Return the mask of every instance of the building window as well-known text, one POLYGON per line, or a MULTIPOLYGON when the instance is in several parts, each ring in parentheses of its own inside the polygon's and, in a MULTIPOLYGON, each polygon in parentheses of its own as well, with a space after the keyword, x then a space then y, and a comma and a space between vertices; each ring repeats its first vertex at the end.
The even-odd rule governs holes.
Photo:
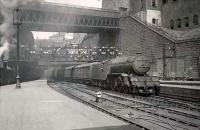
POLYGON ((141 0, 141 9, 139 10, 143 10, 145 6, 144 5, 144 0, 141 0))
POLYGON ((170 28, 173 29, 174 29, 174 20, 170 20, 170 28))
POLYGON ((134 8, 135 10, 134 4, 133 0, 132 2, 131 0, 130 7, 130 12, 133 13, 134 13, 134 8))
POLYGON ((169 3, 168 2, 168 0, 163 0, 163 4, 169 3))
POLYGON ((185 17, 185 26, 188 27, 189 27, 189 17, 185 17))
POLYGON ((198 25, 198 15, 194 15, 193 18, 193 23, 194 25, 198 25))
POLYGON ((152 7, 157 7, 157 0, 152 0, 152 7))
POLYGON ((158 19, 153 18, 152 20, 152 24, 157 25, 158 25, 158 19))
POLYGON ((181 19, 177 19, 177 27, 180 28, 181 28, 181 19))

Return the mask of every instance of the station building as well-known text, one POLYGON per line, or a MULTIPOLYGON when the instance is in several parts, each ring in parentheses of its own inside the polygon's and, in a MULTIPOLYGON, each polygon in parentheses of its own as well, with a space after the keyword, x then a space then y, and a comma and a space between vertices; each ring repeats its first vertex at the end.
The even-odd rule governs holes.
POLYGON ((155 26, 161 26, 161 10, 160 12, 161 6, 161 2, 158 0, 103 0, 102 4, 102 8, 106 9, 119 10, 122 8, 127 9, 128 14, 129 14, 136 17, 142 21, 150 25, 155 26))
POLYGON ((177 30, 185 30, 194 29, 200 27, 200 1, 198 0, 162 0, 161 6, 162 18, 162 26, 170 29, 177 30))
POLYGON ((169 78, 188 79, 192 78, 195 79, 199 79, 200 65, 200 35, 199 22, 200 12, 198 7, 200 7, 200 1, 198 0, 188 1, 190 0, 117 0, 103 0, 103 9, 113 9, 123 11, 128 11, 120 18, 120 23, 121 29, 117 46, 123 50, 123 55, 134 55, 137 53, 141 53, 145 55, 153 57, 153 63, 151 71, 151 75, 157 75, 161 77, 169 78))

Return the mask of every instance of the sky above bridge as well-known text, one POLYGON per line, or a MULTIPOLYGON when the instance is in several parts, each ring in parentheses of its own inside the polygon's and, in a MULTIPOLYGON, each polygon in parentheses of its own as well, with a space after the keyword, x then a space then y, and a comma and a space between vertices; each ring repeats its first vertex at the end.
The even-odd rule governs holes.
POLYGON ((102 0, 44 0, 47 2, 57 3, 62 4, 67 4, 79 6, 93 7, 100 8, 102 7, 102 0))
MULTIPOLYGON (((92 7, 97 8, 101 8, 102 6, 102 0, 45 0, 43 1, 48 2, 60 4, 66 4, 78 6, 92 7)), ((54 34, 55 33, 49 32, 33 32, 34 38, 37 39, 48 39, 49 37, 50 36, 54 34)))

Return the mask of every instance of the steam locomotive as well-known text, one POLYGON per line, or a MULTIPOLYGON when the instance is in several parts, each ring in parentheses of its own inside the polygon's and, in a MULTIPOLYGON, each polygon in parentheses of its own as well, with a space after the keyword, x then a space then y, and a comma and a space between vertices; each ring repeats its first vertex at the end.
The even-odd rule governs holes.
POLYGON ((147 73, 150 69, 152 62, 151 58, 141 55, 138 55, 134 56, 126 56, 108 60, 101 62, 88 63, 75 66, 72 66, 64 68, 59 68, 48 70, 46 71, 46 75, 47 75, 51 76, 48 78, 52 78, 58 80, 63 80, 71 82, 75 82, 87 84, 94 86, 96 86, 103 89, 109 89, 123 93, 130 93, 135 95, 146 94, 151 95, 153 94, 158 95, 159 93, 159 81, 158 77, 150 76, 149 77, 147 73))

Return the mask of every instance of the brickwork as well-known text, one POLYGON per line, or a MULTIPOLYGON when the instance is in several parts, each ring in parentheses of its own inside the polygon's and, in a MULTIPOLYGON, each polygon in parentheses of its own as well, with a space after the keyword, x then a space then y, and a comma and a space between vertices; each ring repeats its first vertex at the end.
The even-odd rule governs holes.
POLYGON ((123 53, 123 55, 134 55, 137 53, 141 53, 147 56, 153 57, 154 61, 153 66, 152 64, 151 74, 162 75, 163 61, 163 49, 165 53, 164 57, 166 58, 166 66, 167 72, 166 72, 168 76, 172 75, 175 73, 176 76, 182 76, 186 73, 189 76, 198 76, 199 67, 200 63, 199 64, 200 54, 200 42, 194 41, 196 42, 188 42, 176 43, 172 41, 166 37, 155 31, 155 30, 134 18, 129 16, 130 17, 127 17, 121 18, 120 24, 122 28, 120 35, 119 41, 117 45, 122 49, 123 53))
POLYGON ((180 43, 176 44, 177 56, 178 57, 183 56, 187 56, 200 57, 200 41, 196 41, 192 42, 188 42, 180 43))
POLYGON ((145 26, 133 18, 129 17, 125 17, 127 18, 122 18, 121 21, 122 30, 120 34, 120 44, 117 45, 120 45, 125 55, 133 55, 137 53, 143 53, 146 55, 151 56, 157 58, 161 58, 162 56, 163 44, 169 45, 174 43, 164 37, 161 37, 161 35, 153 31, 149 28, 145 26))
POLYGON ((191 29, 195 28, 200 27, 200 0, 178 0, 174 1, 172 0, 168 0, 168 2, 166 3, 162 3, 161 9, 162 15, 162 26, 168 28, 170 28, 170 20, 174 20, 174 29, 177 30, 184 30, 191 29), (193 24, 193 16, 196 15, 199 17, 198 20, 198 24, 196 25, 193 24), (188 17, 189 19, 189 24, 187 28, 185 25, 185 18, 188 17), (181 26, 179 29, 177 26, 177 19, 180 19, 181 21, 181 26))

